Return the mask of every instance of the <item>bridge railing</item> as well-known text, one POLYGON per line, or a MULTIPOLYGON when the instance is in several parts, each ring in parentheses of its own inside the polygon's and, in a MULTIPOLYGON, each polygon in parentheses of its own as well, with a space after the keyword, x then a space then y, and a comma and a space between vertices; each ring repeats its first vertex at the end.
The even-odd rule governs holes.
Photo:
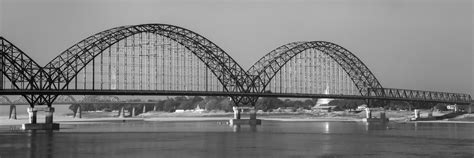
POLYGON ((403 89, 389 88, 369 88, 368 91, 370 92, 369 95, 388 98, 401 99, 406 99, 422 101, 448 102, 453 103, 453 102, 464 103, 469 104, 470 103, 472 99, 470 95, 468 94, 457 93, 439 92, 430 91, 414 90, 403 89))

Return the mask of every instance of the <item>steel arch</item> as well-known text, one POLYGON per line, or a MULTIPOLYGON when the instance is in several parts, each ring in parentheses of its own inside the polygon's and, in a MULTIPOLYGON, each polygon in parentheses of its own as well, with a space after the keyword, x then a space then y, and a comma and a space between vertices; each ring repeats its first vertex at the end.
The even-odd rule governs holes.
POLYGON ((337 62, 351 79, 359 91, 361 95, 367 96, 371 95, 369 89, 370 88, 382 88, 381 84, 363 62, 352 53, 346 49, 334 43, 323 41, 312 41, 310 42, 295 42, 284 45, 272 51, 255 63, 249 70, 249 76, 253 76, 253 81, 258 92, 264 92, 266 87, 281 68, 289 61, 298 54, 308 49, 317 49, 330 57, 337 62))
POLYGON ((62 53, 50 62, 44 67, 45 75, 49 77, 42 79, 48 81, 49 85, 42 86, 42 89, 64 89, 79 72, 90 62, 97 56, 101 54, 105 50, 114 44, 130 36, 141 33, 152 33, 169 38, 184 46, 200 59, 217 78, 223 86, 226 91, 233 92, 239 92, 247 90, 245 81, 248 77, 246 71, 244 71, 238 63, 223 50, 212 42, 204 37, 192 31, 176 26, 165 24, 141 24, 143 25, 122 26, 104 31, 91 36, 74 45, 62 53))

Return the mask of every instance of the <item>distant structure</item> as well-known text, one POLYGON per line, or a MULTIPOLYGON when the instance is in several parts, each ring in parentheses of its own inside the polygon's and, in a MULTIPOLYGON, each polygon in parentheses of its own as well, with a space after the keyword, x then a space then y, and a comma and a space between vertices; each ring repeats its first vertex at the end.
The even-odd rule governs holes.
MULTIPOLYGON (((324 111, 328 112, 332 111, 333 108, 335 108, 335 106, 329 106, 329 103, 333 100, 335 99, 325 98, 319 98, 316 103, 316 104, 312 109, 312 110, 317 111, 324 111)), ((325 94, 329 94, 329 86, 327 85, 325 90, 324 93, 325 94)))
POLYGON ((201 113, 205 111, 205 109, 200 108, 199 103, 194 110, 193 112, 201 113))
MULTIPOLYGON (((317 107, 323 105, 328 105, 330 101, 331 103, 331 101, 335 99, 325 98, 319 98, 317 101, 316 105, 314 106, 317 107)), ((329 94, 329 86, 327 85, 325 90, 324 93, 325 94, 329 94)))

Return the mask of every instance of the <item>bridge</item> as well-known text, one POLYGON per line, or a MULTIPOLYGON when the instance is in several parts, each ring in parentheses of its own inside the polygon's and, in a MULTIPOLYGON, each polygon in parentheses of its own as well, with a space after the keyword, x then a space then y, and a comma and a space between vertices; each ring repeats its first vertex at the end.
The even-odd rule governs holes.
POLYGON ((34 109, 36 105, 45 105, 50 109, 57 98, 62 95, 183 95, 206 96, 230 96, 235 107, 250 107, 254 106, 259 97, 339 98, 349 99, 384 100, 395 100, 457 104, 471 104, 471 96, 467 94, 388 88, 384 87, 369 69, 356 55, 339 45, 325 41, 301 41, 288 43, 269 52, 247 70, 243 68, 226 52, 211 41, 197 33, 181 27, 165 24, 143 24, 137 25, 122 26, 106 30, 87 37, 65 50, 44 66, 40 66, 24 52, 4 37, 0 37, 0 70, 0 95, 21 95, 30 106, 32 113, 36 113, 34 109), (327 88, 330 94, 323 93, 327 88))

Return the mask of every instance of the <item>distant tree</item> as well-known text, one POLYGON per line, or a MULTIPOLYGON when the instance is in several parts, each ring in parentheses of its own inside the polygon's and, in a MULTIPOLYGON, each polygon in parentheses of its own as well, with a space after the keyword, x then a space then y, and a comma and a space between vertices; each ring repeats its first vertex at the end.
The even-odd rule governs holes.
POLYGON ((447 106, 448 105, 441 103, 439 103, 435 105, 434 108, 435 109, 439 110, 440 111, 448 111, 447 106))
POLYGON ((204 98, 197 96, 196 96, 192 98, 192 103, 194 103, 195 104, 200 102, 204 100, 204 98))
POLYGON ((365 104, 365 101, 361 100, 342 99, 341 99, 337 99, 329 102, 329 105, 334 106, 336 106, 336 109, 334 110, 342 110, 353 109, 351 110, 357 109, 357 107, 363 104, 365 104))
POLYGON ((268 111, 272 109, 275 109, 282 105, 283 103, 280 99, 273 97, 264 97, 259 99, 256 104, 256 108, 259 110, 268 111))
POLYGON ((177 102, 173 99, 170 99, 166 100, 163 106, 163 111, 168 112, 172 112, 176 111, 177 107, 179 106, 179 102, 177 102))
POLYGON ((178 109, 182 109, 186 110, 193 109, 195 108, 195 104, 193 104, 192 100, 188 100, 184 101, 185 100, 179 102, 178 100, 179 103, 178 108, 178 109))

